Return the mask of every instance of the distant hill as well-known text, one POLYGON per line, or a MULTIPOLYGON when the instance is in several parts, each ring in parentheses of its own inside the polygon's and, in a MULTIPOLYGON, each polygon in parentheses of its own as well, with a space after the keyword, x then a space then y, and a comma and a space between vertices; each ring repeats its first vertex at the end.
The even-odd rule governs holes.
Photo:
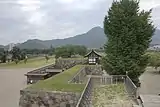
POLYGON ((151 44, 160 44, 160 30, 158 28, 155 32, 155 35, 153 36, 151 44))
POLYGON ((0 48, 4 48, 4 46, 2 45, 0 45, 0 48))
MULTIPOLYGON (((63 39, 58 39, 48 40, 44 40, 46 41, 35 39, 26 41, 26 42, 19 44, 16 45, 22 49, 43 49, 50 48, 51 44, 54 47, 56 47, 69 44, 76 45, 84 45, 89 48, 98 48, 102 47, 105 43, 107 39, 104 33, 104 32, 103 28, 99 27, 95 27, 93 28, 87 32, 83 34, 77 35, 76 36, 63 39)), ((155 34, 152 39, 151 45, 158 44, 160 44, 160 31, 158 28, 155 32, 155 34)))
POLYGON ((21 44, 18 44, 17 46, 22 49, 46 49, 50 47, 48 46, 44 43, 45 42, 37 39, 33 39, 35 40, 29 40, 21 44))
POLYGON ((30 40, 27 41, 23 43, 18 45, 18 47, 22 48, 22 49, 26 48, 24 49, 36 49, 34 48, 41 49, 50 48, 51 44, 54 47, 56 47, 68 44, 77 45, 84 45, 89 48, 97 48, 102 47, 106 40, 105 33, 104 35, 103 28, 99 27, 95 27, 93 28, 86 33, 80 35, 76 35, 76 36, 63 39, 58 39, 48 40, 44 41, 36 39, 30 40))

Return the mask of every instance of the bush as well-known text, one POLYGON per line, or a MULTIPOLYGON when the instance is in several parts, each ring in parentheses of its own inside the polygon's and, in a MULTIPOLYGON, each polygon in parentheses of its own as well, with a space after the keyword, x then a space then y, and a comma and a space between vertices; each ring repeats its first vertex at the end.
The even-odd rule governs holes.
POLYGON ((159 69, 157 68, 160 67, 160 52, 148 52, 145 54, 149 56, 148 63, 149 61, 148 65, 154 67, 155 69, 159 69))
POLYGON ((0 57, 0 59, 2 63, 6 63, 7 59, 7 52, 3 52, 0 57))

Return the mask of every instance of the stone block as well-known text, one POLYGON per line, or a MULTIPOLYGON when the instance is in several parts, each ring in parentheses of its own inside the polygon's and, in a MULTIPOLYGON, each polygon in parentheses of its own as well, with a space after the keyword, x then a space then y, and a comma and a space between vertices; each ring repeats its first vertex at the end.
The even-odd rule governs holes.
POLYGON ((70 107, 75 107, 76 102, 77 103, 80 96, 80 93, 63 92, 53 92, 37 91, 33 91, 23 90, 23 92, 20 98, 19 105, 19 107, 66 107, 66 104, 70 104, 70 107))

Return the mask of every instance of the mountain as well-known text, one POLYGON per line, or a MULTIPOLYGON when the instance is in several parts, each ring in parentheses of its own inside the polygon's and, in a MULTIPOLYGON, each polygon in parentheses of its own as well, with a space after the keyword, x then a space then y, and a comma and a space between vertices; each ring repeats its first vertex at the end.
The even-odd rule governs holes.
MULTIPOLYGON (((20 44, 16 44, 16 46, 20 47, 22 49, 43 49, 50 48, 51 44, 54 47, 56 47, 69 44, 76 45, 84 45, 89 48, 99 48, 103 46, 107 39, 104 33, 104 32, 103 28, 99 27, 95 27, 93 28, 87 32, 83 34, 77 35, 76 36, 63 39, 58 39, 48 40, 44 40, 46 41, 35 39, 26 41, 26 42, 20 44)), ((151 45, 158 44, 160 44, 160 30, 158 29, 156 29, 155 34, 152 39, 151 45)))
POLYGON ((4 48, 4 46, 2 45, 0 45, 0 48, 4 48))
POLYGON ((99 27, 94 27, 96 28, 93 28, 89 31, 86 33, 72 37, 64 39, 58 39, 49 41, 45 41, 46 44, 49 43, 48 45, 52 44, 52 45, 56 47, 59 46, 66 45, 66 44, 81 45, 85 45, 86 47, 93 48, 98 48, 102 46, 104 45, 102 44, 104 44, 106 40, 105 37, 106 39, 104 32, 103 34, 103 29, 99 27))
POLYGON ((21 44, 18 44, 17 46, 22 49, 46 49, 50 47, 48 46, 44 43, 45 42, 37 39, 32 39, 34 40, 29 40, 21 44))
POLYGON ((86 33, 72 37, 67 38, 63 39, 58 39, 48 40, 44 41, 36 39, 32 40, 29 40, 23 43, 18 45, 21 49, 43 49, 50 48, 51 44, 54 47, 62 46, 67 44, 78 45, 83 45, 89 48, 97 48, 102 47, 106 40, 105 33, 104 35, 103 28, 99 27, 95 27, 93 28, 86 33))
POLYGON ((160 44, 160 30, 158 29, 156 29, 154 36, 153 36, 151 44, 160 44))

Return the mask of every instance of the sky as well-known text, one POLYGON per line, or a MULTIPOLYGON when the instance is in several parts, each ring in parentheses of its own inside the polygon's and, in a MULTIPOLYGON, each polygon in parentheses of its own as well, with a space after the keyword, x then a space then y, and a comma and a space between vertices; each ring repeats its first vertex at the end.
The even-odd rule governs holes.
MULTIPOLYGON (((113 0, 0 0, 0 43, 1 45, 5 45, 11 43, 20 43, 25 41, 29 39, 42 39, 40 40, 58 39, 65 38, 73 36, 87 32, 89 30, 94 27, 99 26, 103 27, 103 24, 104 16, 107 15, 107 12, 112 3, 113 0)), ((160 0, 141 0, 140 3, 140 8, 146 10, 153 8, 152 17, 154 23, 157 28, 160 28, 160 14, 159 16, 160 8, 160 0)))

